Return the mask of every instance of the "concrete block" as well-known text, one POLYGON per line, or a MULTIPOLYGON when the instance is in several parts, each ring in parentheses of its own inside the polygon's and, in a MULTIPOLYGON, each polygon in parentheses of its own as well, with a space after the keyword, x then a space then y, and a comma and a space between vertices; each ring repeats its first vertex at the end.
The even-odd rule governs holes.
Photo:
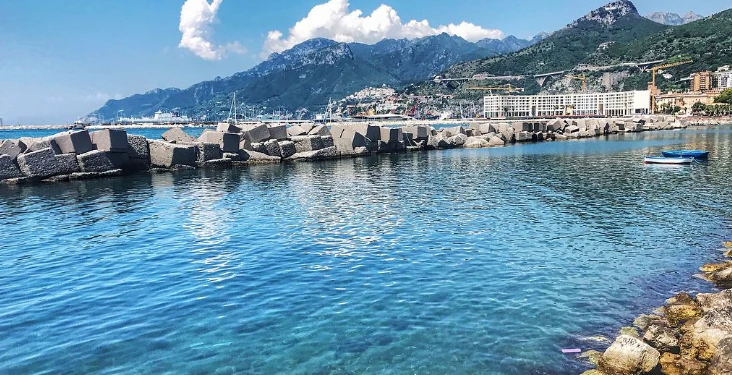
POLYGON ((196 156, 197 154, 196 162, 199 164, 214 160, 222 159, 222 151, 220 146, 216 143, 211 143, 201 142, 196 144, 196 156))
POLYGON ((317 150, 297 153, 289 158, 287 160, 298 161, 307 161, 327 159, 338 157, 339 153, 336 147, 330 147, 317 150))
POLYGON ((259 142, 261 143, 252 143, 250 146, 250 150, 253 151, 266 154, 267 152, 267 150, 263 142, 259 142))
POLYGON ((7 155, 13 160, 17 159, 17 156, 23 152, 23 149, 19 145, 17 141, 9 140, 5 140, 0 143, 0 155, 7 155))
POLYGON ((331 135, 327 135, 325 136, 321 136, 321 137, 323 144, 323 148, 333 147, 334 145, 333 137, 331 135))
POLYGON ((184 132, 182 129, 175 127, 167 131, 162 134, 162 139, 166 141, 171 143, 184 144, 195 143, 196 139, 184 132))
POLYGON ((50 148, 46 148, 41 150, 19 155, 17 159, 19 168, 25 176, 33 178, 44 178, 56 175, 62 174, 63 170, 56 158, 56 153, 50 148))
POLYGON ((264 147, 265 147, 267 151, 266 153, 271 156, 274 156, 281 157, 281 150, 279 144, 277 140, 272 139, 264 143, 264 147))
POLYGON ((266 154, 255 151, 241 150, 239 154, 241 158, 241 161, 245 162, 248 164, 266 164, 277 163, 281 162, 282 158, 280 157, 271 156, 266 154))
POLYGON ((278 143, 280 148, 282 158, 287 158, 293 155, 297 152, 296 150, 295 143, 291 141, 282 141, 278 143))
POLYGON ((323 125, 318 125, 314 127, 307 133, 310 135, 315 135, 326 136, 331 135, 331 133, 327 126, 323 125))
POLYGON ((305 135, 306 135, 314 128, 315 124, 313 123, 304 123, 299 125, 302 130, 305 131, 305 135))
POLYGON ((71 131, 58 134, 53 136, 52 138, 61 152, 60 153, 66 154, 71 153, 79 155, 93 150, 94 148, 89 133, 85 130, 80 131, 71 131))
POLYGON ((126 130, 114 129, 104 129, 90 133, 91 141, 96 150, 114 152, 127 152, 128 142, 126 130))
POLYGON ((217 124, 216 132, 227 133, 239 133, 243 130, 238 126, 234 125, 233 123, 227 122, 221 122, 217 124))
POLYGON ((133 135, 127 135, 127 152, 129 157, 135 162, 143 163, 149 165, 150 163, 150 152, 148 144, 148 140, 143 136, 133 135))
POLYGON ((237 153, 239 149, 240 138, 239 134, 219 132, 217 131, 205 130, 198 139, 199 142, 208 143, 213 143, 218 144, 222 151, 223 152, 233 153, 237 153))
POLYGON ((295 146, 298 153, 318 150, 324 148, 323 142, 321 137, 316 135, 311 135, 307 136, 303 136, 291 137, 291 141, 295 143, 295 146))
POLYGON ((454 136, 458 134, 461 134, 466 135, 466 129, 461 126, 456 126, 458 127, 444 128, 443 127, 442 131, 445 135, 447 138, 454 136))
POLYGON ((348 129, 341 129, 340 134, 337 136, 334 135, 333 140, 335 146, 339 152, 344 153, 349 153, 353 152, 358 148, 365 148, 368 146, 368 142, 364 135, 352 129, 346 128, 348 129))
POLYGON ((380 136, 379 140, 389 143, 390 142, 399 142, 403 141, 403 134, 401 128, 397 128, 381 127, 380 130, 380 136))
POLYGON ((112 163, 116 169, 128 170, 133 169, 137 169, 137 162, 134 163, 127 152, 106 152, 106 156, 112 163))
POLYGON ((244 134, 245 139, 252 143, 257 143, 269 139, 271 135, 268 128, 266 124, 258 124, 254 125, 248 125, 242 128, 242 134, 244 134))
POLYGON ((176 165, 180 165, 195 166, 196 156, 195 146, 191 145, 178 145, 166 142, 153 140, 149 142, 151 165, 158 167, 170 168, 176 165))
POLYGON ((368 124, 354 124, 352 125, 348 125, 347 128, 350 128, 360 133, 365 137, 371 141, 375 142, 380 140, 381 127, 379 126, 368 124))
POLYGON ((110 159, 105 151, 94 150, 83 154, 77 155, 77 161, 82 172, 103 172, 115 169, 118 169, 110 159))
POLYGON ((268 130, 270 134, 270 138, 272 139, 279 140, 285 140, 288 138, 288 134, 287 129, 285 124, 271 124, 273 125, 268 125, 268 130))
POLYGON ((81 171, 77 158, 77 154, 60 154, 54 155, 59 165, 59 172, 63 175, 67 175, 81 171))
POLYGON ((0 180, 4 180, 14 178, 18 178, 23 177, 23 175, 18 167, 15 163, 14 158, 7 154, 2 154, 4 155, 0 155, 0 180))
POLYGON ((307 135, 308 132, 304 130, 301 126, 293 126, 288 128, 287 129, 287 133, 288 137, 297 136, 307 135))
POLYGON ((424 140, 428 139, 428 138, 431 133, 429 127, 422 125, 417 125, 415 126, 406 126, 402 128, 403 134, 411 134, 412 139, 417 140, 424 140))
POLYGON ((51 148, 57 155, 62 153, 60 149, 52 137, 44 137, 46 138, 30 139, 25 139, 30 142, 24 153, 29 153, 39 151, 47 148, 51 148))

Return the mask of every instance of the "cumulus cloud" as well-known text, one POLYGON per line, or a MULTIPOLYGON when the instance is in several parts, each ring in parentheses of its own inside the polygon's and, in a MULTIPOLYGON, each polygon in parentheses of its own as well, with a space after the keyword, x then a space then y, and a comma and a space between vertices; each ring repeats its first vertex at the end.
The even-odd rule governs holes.
POLYGON ((312 8, 307 16, 293 26, 286 37, 280 30, 274 30, 269 32, 264 44, 262 54, 264 58, 274 52, 280 52, 309 39, 317 37, 329 38, 341 42, 352 42, 375 43, 385 38, 406 38, 410 39, 443 33, 459 36, 470 41, 476 41, 487 38, 501 39, 504 35, 502 31, 494 29, 486 29, 480 26, 467 22, 432 27, 427 20, 418 21, 414 20, 403 23, 396 10, 388 5, 382 5, 375 9, 370 15, 364 16, 363 12, 358 9, 351 11, 348 0, 330 0, 312 8))
POLYGON ((206 60, 220 60, 230 53, 242 54, 246 53, 246 49, 237 42, 230 43, 222 45, 217 45, 210 40, 212 33, 211 25, 216 21, 216 15, 223 0, 213 0, 211 4, 206 0, 186 0, 181 9, 179 28, 182 36, 178 47, 188 49, 196 55, 206 60))

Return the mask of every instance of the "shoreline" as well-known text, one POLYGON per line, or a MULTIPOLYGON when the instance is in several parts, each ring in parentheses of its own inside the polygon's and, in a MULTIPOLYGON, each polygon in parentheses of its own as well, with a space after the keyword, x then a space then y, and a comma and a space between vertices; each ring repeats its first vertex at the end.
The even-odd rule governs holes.
POLYGON ((732 373, 732 242, 724 242, 722 246, 726 260, 721 263, 707 263, 699 268, 701 274, 695 275, 715 286, 720 291, 715 293, 699 293, 692 295, 686 292, 681 292, 669 298, 663 306, 657 308, 651 313, 637 316, 630 327, 621 328, 620 333, 604 352, 590 350, 577 355, 576 359, 588 361, 597 368, 585 371, 581 375, 623 375, 627 374, 648 375, 660 374, 671 375, 695 374, 702 375, 720 375, 732 373))

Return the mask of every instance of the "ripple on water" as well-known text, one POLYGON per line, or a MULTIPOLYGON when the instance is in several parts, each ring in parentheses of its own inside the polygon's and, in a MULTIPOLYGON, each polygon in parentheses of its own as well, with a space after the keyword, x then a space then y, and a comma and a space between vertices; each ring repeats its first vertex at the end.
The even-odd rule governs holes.
POLYGON ((704 290, 710 287, 691 276, 699 264, 719 254, 712 251, 730 232, 732 199, 729 181, 732 133, 727 127, 714 130, 634 134, 607 139, 514 146, 500 149, 461 150, 246 168, 226 171, 199 171, 0 189, 0 268, 0 348, 0 373, 120 373, 319 374, 364 373, 389 374, 416 373, 554 374, 576 372, 584 366, 559 352, 562 347, 602 348, 603 342, 588 340, 589 335, 610 334, 678 290, 704 290), (643 155, 678 146, 712 149, 713 160, 688 168, 653 168, 641 164, 643 155))

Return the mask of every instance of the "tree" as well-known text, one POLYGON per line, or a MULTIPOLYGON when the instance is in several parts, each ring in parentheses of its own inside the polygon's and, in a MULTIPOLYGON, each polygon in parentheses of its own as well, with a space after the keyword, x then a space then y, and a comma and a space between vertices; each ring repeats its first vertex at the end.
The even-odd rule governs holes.
POLYGON ((732 89, 727 89, 721 93, 717 98, 714 99, 715 103, 721 103, 732 104, 732 89))
POLYGON ((692 106, 692 111, 695 113, 699 113, 705 111, 706 107, 701 101, 697 102, 692 106))

